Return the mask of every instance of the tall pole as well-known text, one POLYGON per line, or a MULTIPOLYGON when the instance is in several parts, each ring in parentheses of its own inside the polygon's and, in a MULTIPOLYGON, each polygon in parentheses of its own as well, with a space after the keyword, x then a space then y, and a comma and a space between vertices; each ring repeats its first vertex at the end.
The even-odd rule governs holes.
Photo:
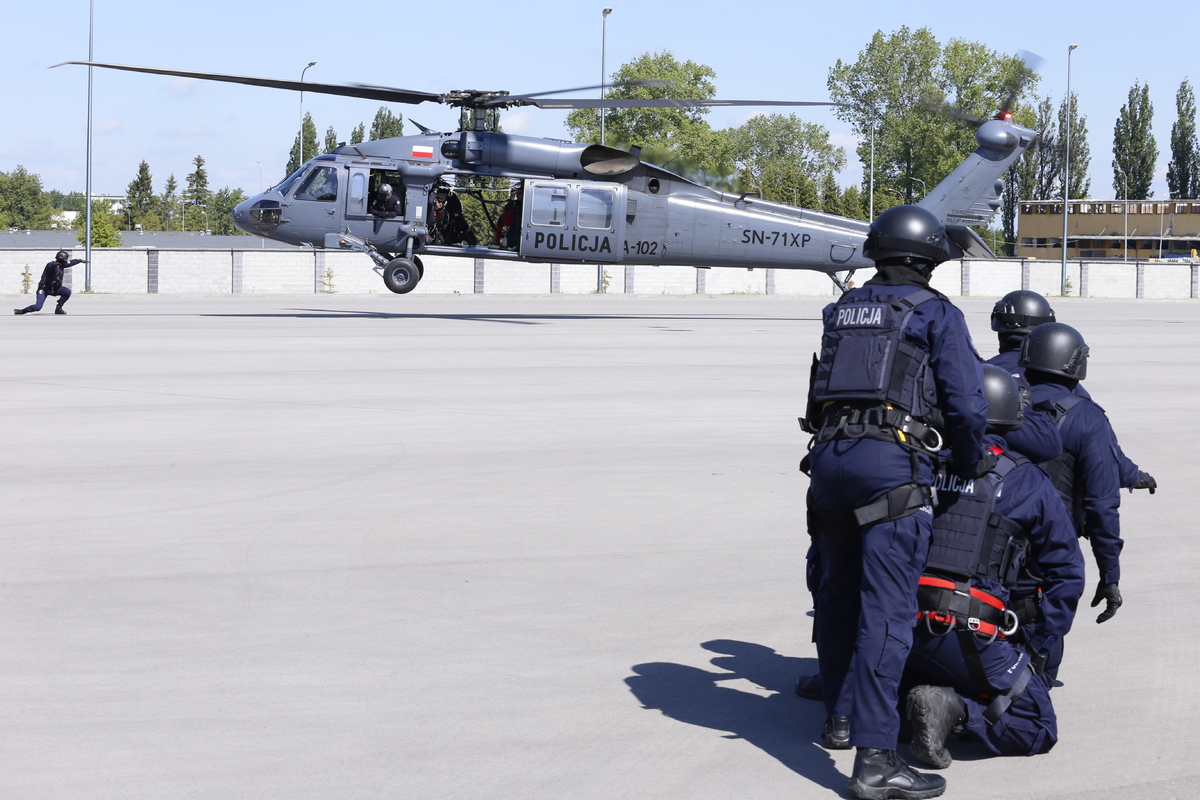
MULTIPOLYGON (((603 100, 606 84, 606 24, 608 15, 612 12, 612 8, 607 7, 602 10, 602 60, 601 89, 600 96, 603 100)), ((606 109, 600 108, 601 138, 601 145, 606 144, 605 131, 605 125, 606 109)))
POLYGON ((869 191, 869 220, 874 222, 874 189, 875 167, 875 137, 877 121, 873 121, 871 132, 870 147, 870 168, 869 191))
POLYGON ((1067 91, 1065 105, 1065 148, 1063 194, 1063 221, 1061 275, 1061 296, 1067 296, 1067 256, 1068 234, 1070 165, 1070 125, 1072 113, 1074 109, 1073 99, 1071 93, 1071 54, 1079 45, 1070 44, 1068 51, 1067 91))
MULTIPOLYGON (((92 76, 93 68, 89 65, 88 70, 87 131, 86 146, 85 227, 85 291, 91 291, 92 211, 92 129, 93 85, 92 76)), ((94 0, 89 0, 89 62, 94 61, 93 42, 93 32, 94 0)))
MULTIPOLYGON (((303 100, 303 91, 301 88, 300 95, 300 124, 298 144, 298 167, 303 166, 304 162, 303 151, 304 144, 303 139, 304 123, 303 100)), ((319 62, 313 61, 308 63, 306 67, 302 69, 301 78, 303 84, 305 72, 310 68, 319 62)))

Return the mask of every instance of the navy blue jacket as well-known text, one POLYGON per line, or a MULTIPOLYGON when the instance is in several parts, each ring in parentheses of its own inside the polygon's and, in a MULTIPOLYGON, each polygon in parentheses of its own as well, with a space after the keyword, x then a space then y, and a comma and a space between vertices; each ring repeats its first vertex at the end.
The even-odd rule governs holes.
MULTIPOLYGON (((938 395, 936 406, 943 414, 945 443, 952 449, 954 465, 961 470, 971 470, 983 457, 982 438, 986 423, 986 400, 982 391, 982 362, 972 342, 962 312, 942 295, 917 306, 909 319, 903 333, 909 341, 922 344, 930 354, 930 362, 938 395)), ((923 288, 915 285, 886 285, 870 282, 849 291, 848 297, 867 299, 883 296, 908 297, 923 288)), ((824 308, 823 319, 826 328, 830 327, 835 303, 824 308)))
POLYGON ((53 293, 61 287, 64 277, 64 269, 84 262, 80 259, 72 259, 65 264, 59 264, 57 260, 49 262, 44 269, 37 290, 42 293, 53 293))
MULTIPOLYGON (((1067 415, 1060 428, 1065 450, 1075 457, 1075 486, 1082 495, 1083 527, 1079 534, 1089 538, 1103 584, 1118 582, 1120 578, 1119 558, 1123 543, 1120 534, 1119 508, 1121 484, 1115 435, 1102 409, 1092 401, 1085 400, 1074 407, 1067 415)), ((1042 383, 1031 386, 1035 405, 1047 406, 1071 393, 1067 387, 1057 383, 1042 383)))
MULTIPOLYGON (((986 362, 1007 370, 1023 384, 1026 380, 1025 369, 1020 363, 1021 338, 1010 338, 1001 343, 999 353, 986 362)), ((1120 487, 1131 488, 1136 485, 1139 479, 1139 467, 1125 455, 1117 442, 1114 432, 1113 439, 1115 444, 1120 476, 1120 487)), ((1012 449, 1039 463, 1053 457, 1039 458, 1022 448, 1029 445, 1026 438, 1018 436, 1015 440, 1009 436, 1009 443, 1012 449)), ((1076 395, 1091 401, 1091 397, 1080 381, 1070 391, 1076 395)), ((1030 435, 1043 435, 1040 424, 1036 423, 1030 435)))
MULTIPOLYGON (((1043 471, 1031 463, 1021 463, 1003 479, 1001 494, 995 501, 994 512, 1018 522, 1028 541, 1027 560, 1042 578, 1042 597, 1036 620, 1025 625, 1026 640, 1031 653, 1047 652, 1070 630, 1085 583, 1085 568, 1073 522, 1057 491, 1043 471)), ((977 580, 975 585, 1009 603, 1009 589, 994 580, 977 580)), ((988 434, 985 443, 1005 448, 1006 442, 1002 438, 988 434)))

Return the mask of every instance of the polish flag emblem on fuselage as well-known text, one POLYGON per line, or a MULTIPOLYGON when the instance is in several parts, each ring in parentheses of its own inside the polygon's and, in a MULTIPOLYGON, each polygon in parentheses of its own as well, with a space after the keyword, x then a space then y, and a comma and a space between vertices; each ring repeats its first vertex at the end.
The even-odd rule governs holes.
POLYGON ((416 146, 414 145, 412 149, 412 157, 416 158, 433 159, 433 148, 425 146, 416 146))

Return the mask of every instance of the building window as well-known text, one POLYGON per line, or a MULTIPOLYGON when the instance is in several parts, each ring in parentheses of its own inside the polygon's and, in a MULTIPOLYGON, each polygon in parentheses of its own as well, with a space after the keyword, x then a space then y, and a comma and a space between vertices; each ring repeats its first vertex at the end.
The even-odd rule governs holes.
POLYGON ((1031 215, 1034 213, 1033 208, 1034 208, 1033 204, 1027 203, 1021 205, 1021 215, 1031 215))
POLYGON ((1091 212, 1091 204, 1087 203, 1079 203, 1078 206, 1078 213, 1086 214, 1091 212))

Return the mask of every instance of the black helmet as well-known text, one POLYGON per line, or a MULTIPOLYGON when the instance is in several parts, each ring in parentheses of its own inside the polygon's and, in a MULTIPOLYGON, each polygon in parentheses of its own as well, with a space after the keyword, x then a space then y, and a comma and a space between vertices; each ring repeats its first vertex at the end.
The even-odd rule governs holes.
POLYGON ((1020 362, 1027 370, 1057 375, 1076 380, 1085 379, 1089 349, 1080 333, 1072 327, 1063 323, 1051 322, 1036 326, 1022 343, 1020 362))
POLYGON ((1022 423, 1023 407, 1021 392, 1016 380, 1012 374, 1002 368, 989 364, 983 364, 983 390, 988 403, 987 414, 987 427, 1002 432, 1020 428, 1022 423))
POLYGON ((65 263, 70 260, 70 252, 65 250, 61 250, 56 253, 55 260, 60 263, 65 263))
POLYGON ((890 259, 904 259, 903 263, 911 265, 913 260, 928 262, 934 267, 952 257, 945 228, 941 221, 925 208, 909 205, 901 205, 889 209, 879 215, 871 225, 863 249, 863 256, 878 263, 890 259))
POLYGON ((377 191, 383 198, 387 198, 391 196, 393 192, 393 187, 387 183, 383 183, 379 185, 377 191))
POLYGON ((996 303, 991 314, 991 326, 993 331, 1009 334, 1022 335, 1027 334, 1034 328, 1044 323, 1055 321, 1055 314, 1045 297, 1035 292, 1026 290, 1017 290, 1007 294, 996 303))

